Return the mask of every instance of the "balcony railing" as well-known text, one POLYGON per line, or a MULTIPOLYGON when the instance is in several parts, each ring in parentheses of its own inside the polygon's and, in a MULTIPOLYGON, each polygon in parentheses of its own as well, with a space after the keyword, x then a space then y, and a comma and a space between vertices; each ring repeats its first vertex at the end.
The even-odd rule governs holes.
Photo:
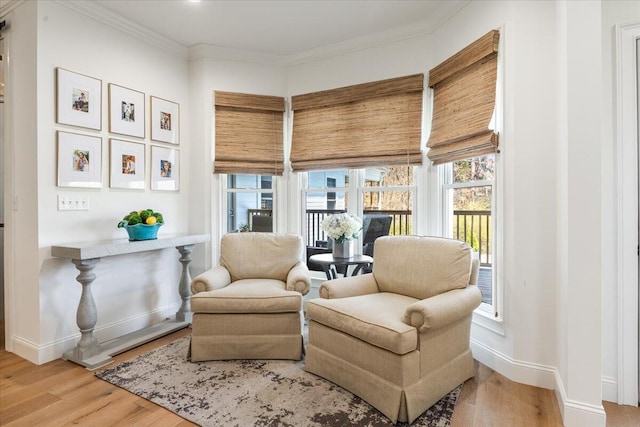
POLYGON ((310 209, 306 211, 306 219, 307 241, 309 246, 318 246, 320 242, 327 242, 327 237, 321 227, 322 221, 328 216, 333 214, 346 212, 346 210, 332 210, 324 209, 320 210, 316 209, 310 209))
MULTIPOLYGON (((492 264, 491 243, 491 210, 454 210, 453 215, 452 233, 454 238, 468 243, 478 253, 481 266, 490 268, 492 264)), ((316 246, 318 242, 324 242, 328 239, 321 227, 322 220, 329 215, 346 212, 345 210, 335 209, 308 209, 306 213, 306 221, 307 241, 309 246, 316 246)), ((409 235, 413 233, 412 226, 412 210, 365 210, 364 215, 374 214, 379 215, 390 215, 392 219, 389 235, 409 235)), ((248 223, 252 224, 254 216, 272 216, 272 209, 250 209, 248 213, 248 223)))
POLYGON ((453 238, 466 242, 479 254, 480 266, 490 267, 492 264, 491 243, 490 239, 491 233, 491 210, 454 210, 453 223, 453 238))
MULTIPOLYGON (((310 245, 314 245, 319 241, 326 241, 327 237, 321 227, 321 224, 325 217, 337 213, 342 213, 346 210, 311 209, 306 211, 307 233, 307 241, 310 245)), ((363 215, 390 215, 392 219, 389 234, 394 235, 404 235, 411 234, 412 230, 412 214, 410 210, 365 210, 363 215)))

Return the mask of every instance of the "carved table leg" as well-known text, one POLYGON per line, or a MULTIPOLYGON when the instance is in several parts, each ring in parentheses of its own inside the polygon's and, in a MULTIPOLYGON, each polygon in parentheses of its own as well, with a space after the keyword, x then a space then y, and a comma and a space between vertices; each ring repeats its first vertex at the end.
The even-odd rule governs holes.
POLYGON ((99 257, 94 259, 81 260, 73 259, 72 262, 80 272, 76 279, 82 286, 82 292, 77 311, 76 320, 81 333, 81 337, 75 348, 64 355, 66 359, 70 360, 83 365, 83 361, 100 353, 101 347, 93 333, 97 320, 97 310, 92 294, 91 285, 97 276, 93 272, 94 267, 100 261, 99 257))
POLYGON ((177 246, 176 249, 180 252, 181 256, 179 260, 182 264, 183 268, 179 286, 179 293, 182 299, 182 303, 180 308, 176 314, 176 320, 190 323, 192 320, 192 316, 190 304, 191 294, 190 286, 191 282, 191 278, 189 270, 189 265, 192 260, 190 255, 193 249, 194 245, 177 246))

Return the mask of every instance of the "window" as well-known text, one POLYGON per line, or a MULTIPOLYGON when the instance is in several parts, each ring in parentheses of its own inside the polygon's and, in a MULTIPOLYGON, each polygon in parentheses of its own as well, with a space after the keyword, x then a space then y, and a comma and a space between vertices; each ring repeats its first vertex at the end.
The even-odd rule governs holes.
POLYGON ((273 203, 274 199, 273 176, 255 175, 229 174, 226 178, 225 192, 226 196, 226 232, 242 232, 246 231, 267 232, 273 231, 273 203))
MULTIPOLYGON (((331 191, 332 192, 327 192, 327 209, 335 209, 336 203, 336 197, 337 197, 336 193, 331 191)), ((326 180, 326 187, 331 188, 335 188, 336 186, 337 179, 335 178, 327 177, 326 180)))
POLYGON ((326 245, 327 239, 321 228, 322 220, 329 215, 346 211, 363 218, 363 252, 367 252, 366 244, 371 243, 371 252, 374 239, 384 235, 413 234, 413 202, 415 190, 413 172, 414 166, 399 166, 379 167, 363 169, 349 169, 313 171, 307 173, 307 184, 303 191, 306 237, 307 245, 316 247, 326 245), (359 183, 355 192, 350 192, 349 180, 359 183))
POLYGON ((495 254, 495 205, 494 201, 496 168, 495 156, 492 154, 481 157, 476 157, 447 164, 441 166, 445 171, 444 200, 444 229, 446 236, 467 242, 477 254, 480 264, 478 286, 482 294, 482 300, 487 309, 496 306, 495 254))
POLYGON ((303 190, 303 198, 305 206, 305 217, 304 222, 306 230, 306 238, 307 246, 312 246, 319 247, 326 246, 327 238, 324 232, 321 228, 321 224, 324 218, 332 214, 346 211, 347 207, 347 195, 349 179, 348 178, 349 171, 345 169, 335 170, 313 171, 307 173, 307 188, 303 190))
MULTIPOLYGON (((413 166, 405 165, 401 166, 394 166, 364 169, 364 185, 361 189, 362 195, 363 215, 366 221, 368 216, 380 218, 387 216, 390 220, 389 230, 383 230, 391 235, 408 235, 413 234, 413 202, 415 189, 414 185, 413 166)), ((363 236, 366 245, 367 236, 363 236)))
MULTIPOLYGON (((431 131, 427 145, 429 149, 427 155, 437 167, 442 180, 443 210, 439 213, 442 217, 442 234, 467 242, 478 255, 480 263, 478 283, 483 303, 480 310, 499 318, 501 297, 496 266, 498 259, 496 255, 497 242, 496 199, 496 171, 499 148, 499 135, 502 119, 500 64, 500 30, 492 30, 429 71, 429 85, 433 90, 433 105, 431 131)), ((477 322, 497 331, 494 326, 478 318, 477 322)))

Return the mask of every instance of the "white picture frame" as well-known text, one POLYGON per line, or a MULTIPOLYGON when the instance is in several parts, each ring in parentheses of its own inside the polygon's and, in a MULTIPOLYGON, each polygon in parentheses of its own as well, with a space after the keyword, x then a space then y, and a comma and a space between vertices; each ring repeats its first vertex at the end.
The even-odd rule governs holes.
POLYGON ((180 152, 176 149, 151 145, 151 189, 165 191, 178 191, 180 188, 180 152))
POLYGON ((156 141, 179 145, 180 141, 180 111, 179 104, 174 102, 153 96, 151 96, 151 110, 151 140, 156 141))
POLYGON ((90 129, 101 130, 102 106, 102 80, 87 76, 58 67, 56 69, 56 122, 60 124, 66 124, 90 129))
POLYGON ((145 138, 145 94, 141 92, 111 83, 108 84, 109 107, 109 132, 124 135, 141 138, 145 138))
POLYGON ((116 139, 110 139, 110 187, 127 189, 144 190, 146 186, 146 172, 145 149, 145 143, 125 141, 116 139))
POLYGON ((64 187, 98 188, 102 188, 102 137, 57 131, 57 186, 64 187))

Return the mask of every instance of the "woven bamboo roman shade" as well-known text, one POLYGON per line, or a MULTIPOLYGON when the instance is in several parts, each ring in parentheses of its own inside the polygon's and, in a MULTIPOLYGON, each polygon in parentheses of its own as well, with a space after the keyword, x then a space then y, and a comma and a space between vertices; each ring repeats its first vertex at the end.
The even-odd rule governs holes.
POLYGON ((371 166, 406 164, 419 164, 421 160, 420 142, 421 138, 422 103, 424 74, 413 75, 302 95, 292 96, 293 124, 291 162, 293 171, 344 168, 361 168, 371 166))
POLYGON ((285 101, 283 97, 256 95, 215 91, 215 150, 214 173, 236 173, 270 175, 282 175, 284 163, 283 136, 283 113, 285 109, 285 101))
POLYGON ((427 154, 434 164, 440 164, 496 152, 498 151, 498 135, 489 126, 495 107, 497 72, 497 57, 499 38, 499 31, 493 30, 434 68, 429 72, 429 85, 434 91, 432 130, 427 145, 430 149, 427 154))

